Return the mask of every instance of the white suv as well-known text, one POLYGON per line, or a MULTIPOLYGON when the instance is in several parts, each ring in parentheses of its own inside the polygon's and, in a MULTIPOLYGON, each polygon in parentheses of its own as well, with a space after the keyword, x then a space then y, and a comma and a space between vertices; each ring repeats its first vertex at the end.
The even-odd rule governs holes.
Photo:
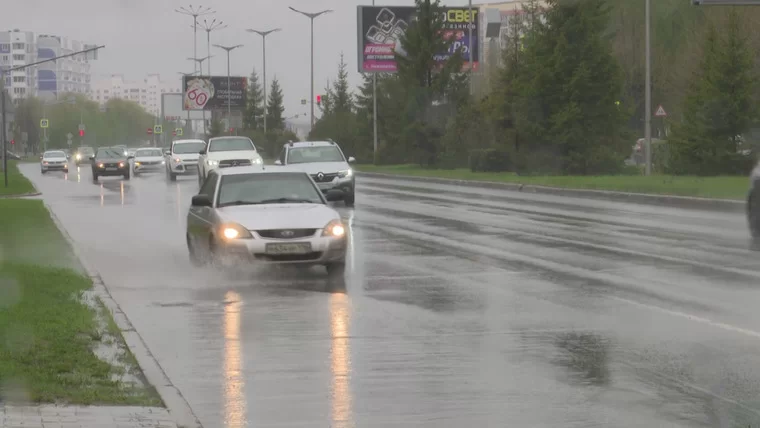
POLYGON ((263 160, 251 139, 243 136, 226 136, 224 137, 217 137, 209 139, 206 149, 201 151, 199 160, 198 179, 200 186, 204 182, 208 172, 217 168, 221 168, 237 166, 263 166, 263 160))
POLYGON ((196 174, 198 167, 198 161, 200 156, 200 152, 205 149, 206 145, 205 141, 197 139, 186 139, 184 140, 176 140, 172 142, 171 148, 164 153, 166 157, 166 172, 167 176, 171 181, 175 181, 178 175, 187 175, 196 174))
POLYGON ((356 162, 353 157, 346 157, 335 141, 327 141, 301 142, 290 142, 284 145, 279 157, 275 162, 276 165, 290 165, 309 174, 324 194, 331 190, 343 193, 343 200, 346 206, 353 206, 355 202, 355 177, 349 163, 356 162))

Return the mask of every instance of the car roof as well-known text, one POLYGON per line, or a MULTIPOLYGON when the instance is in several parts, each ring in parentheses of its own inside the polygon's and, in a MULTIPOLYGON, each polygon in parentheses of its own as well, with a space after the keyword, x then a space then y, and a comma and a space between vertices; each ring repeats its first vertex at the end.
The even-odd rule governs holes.
POLYGON ((205 141, 201 139, 179 139, 181 140, 176 140, 172 141, 172 144, 193 143, 204 143, 205 145, 205 141))
POLYGON ((296 142, 290 142, 285 145, 293 147, 320 147, 333 146, 337 146, 337 143, 330 141, 300 141, 296 142))
POLYGON ((214 171, 221 176, 235 175, 252 174, 252 173, 259 174, 284 173, 282 172, 302 174, 308 176, 308 173, 296 167, 264 165, 262 166, 247 166, 223 168, 214 170, 214 171))
POLYGON ((244 136, 220 136, 216 137, 213 137, 209 139, 209 141, 213 140, 232 139, 239 139, 243 138, 245 139, 252 140, 248 137, 244 136))
POLYGON ((64 150, 60 149, 62 150, 49 150, 44 152, 43 154, 56 153, 63 153, 65 154, 64 150))

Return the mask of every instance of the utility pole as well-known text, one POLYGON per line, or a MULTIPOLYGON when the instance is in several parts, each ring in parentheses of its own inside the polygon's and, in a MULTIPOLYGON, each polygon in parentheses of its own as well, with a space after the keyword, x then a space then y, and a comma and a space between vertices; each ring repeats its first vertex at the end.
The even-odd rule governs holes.
MULTIPOLYGON (((378 123, 377 100, 377 72, 374 72, 373 75, 373 164, 377 164, 379 155, 378 150, 378 123)), ((375 6, 375 0, 373 0, 371 5, 375 6)))
POLYGON ((651 175, 652 171, 652 158, 651 135, 651 118, 652 114, 651 109, 651 33, 651 7, 650 0, 645 0, 645 88, 645 127, 646 175, 651 175))
POLYGON ((246 31, 258 34, 262 37, 263 53, 263 65, 262 63, 263 71, 263 107, 264 111, 263 118, 263 125, 264 135, 267 131, 267 117, 268 109, 267 90, 266 67, 266 36, 274 32, 280 31, 280 28, 276 28, 269 30, 263 31, 251 29, 247 29, 246 31))

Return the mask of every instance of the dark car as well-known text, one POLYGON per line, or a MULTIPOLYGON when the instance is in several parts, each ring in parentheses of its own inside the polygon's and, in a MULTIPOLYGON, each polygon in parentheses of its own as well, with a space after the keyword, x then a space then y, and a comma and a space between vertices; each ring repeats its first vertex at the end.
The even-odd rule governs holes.
POLYGON ((94 156, 90 158, 92 165, 92 170, 93 180, 97 181, 100 176, 123 176, 125 180, 130 180, 130 167, 128 158, 120 148, 100 148, 94 156))
POLYGON ((95 151, 92 147, 82 146, 77 149, 75 156, 75 161, 77 165, 90 162, 90 158, 95 155, 95 151))
POLYGON ((749 226, 752 236, 756 240, 760 241, 760 163, 758 163, 751 173, 750 178, 750 187, 747 204, 747 214, 749 226))

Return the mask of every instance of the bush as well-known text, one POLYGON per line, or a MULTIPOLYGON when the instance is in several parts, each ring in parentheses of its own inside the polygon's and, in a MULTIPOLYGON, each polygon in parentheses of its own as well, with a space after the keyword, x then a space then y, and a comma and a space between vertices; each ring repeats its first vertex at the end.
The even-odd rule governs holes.
POLYGON ((472 172, 505 172, 511 169, 510 155, 507 151, 495 149, 483 149, 481 150, 471 150, 469 156, 469 167, 472 172))

